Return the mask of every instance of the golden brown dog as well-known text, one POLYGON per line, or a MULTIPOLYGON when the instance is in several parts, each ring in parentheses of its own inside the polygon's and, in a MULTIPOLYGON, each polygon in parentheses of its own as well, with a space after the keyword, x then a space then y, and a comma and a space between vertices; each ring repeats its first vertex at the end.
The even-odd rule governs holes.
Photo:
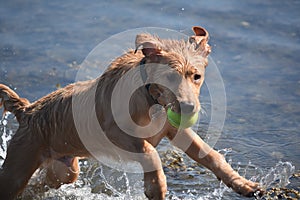
MULTIPOLYGON (((227 185, 237 192, 245 196, 251 196, 258 188, 258 184, 247 180, 234 171, 221 154, 211 148, 197 135, 189 128, 179 129, 172 126, 168 121, 164 121, 162 128, 155 134, 146 135, 133 129, 131 134, 126 133, 116 121, 113 115, 112 103, 113 91, 121 77, 129 71, 143 65, 140 71, 145 86, 137 89, 130 98, 130 117, 134 122, 142 127, 147 126, 152 120, 148 110, 155 104, 159 104, 166 109, 171 108, 174 112, 193 113, 200 111, 199 95, 201 86, 204 80, 204 74, 210 48, 208 44, 208 32, 200 27, 193 27, 195 35, 190 37, 188 41, 178 40, 164 40, 148 34, 137 35, 136 42, 136 51, 132 50, 114 60, 102 76, 94 80, 75 83, 58 90, 32 103, 25 99, 20 97, 5 85, 0 84, 0 98, 5 110, 14 113, 19 123, 19 127, 12 139, 7 150, 7 156, 0 172, 0 199, 14 199, 21 193, 30 178, 37 168, 46 163, 48 168, 46 181, 51 187, 58 188, 61 184, 74 182, 79 174, 78 157, 94 156, 86 146, 79 135, 79 131, 86 130, 87 137, 92 141, 88 134, 103 134, 107 140, 98 140, 95 149, 104 155, 114 157, 121 157, 125 160, 133 160, 140 163, 144 171, 144 183, 146 196, 150 199, 164 199, 167 189, 165 176, 161 166, 160 159, 155 148, 163 137, 168 137, 174 145, 184 150, 188 156, 209 169, 227 185), (93 103, 96 115, 90 119, 96 119, 101 126, 102 132, 89 127, 89 120, 84 118, 80 128, 75 124, 74 113, 88 116, 91 110, 87 109, 79 110, 72 102, 76 98, 83 109, 93 103), (163 79, 172 83, 172 89, 168 88, 161 84, 154 83, 158 79, 163 79), (117 148, 125 152, 137 153, 139 156, 133 157, 126 153, 115 154, 117 148), (157 64, 167 66, 171 71, 158 71, 157 64), (115 148, 107 144, 112 143, 115 148)), ((120 96, 120 105, 123 100, 120 96)))

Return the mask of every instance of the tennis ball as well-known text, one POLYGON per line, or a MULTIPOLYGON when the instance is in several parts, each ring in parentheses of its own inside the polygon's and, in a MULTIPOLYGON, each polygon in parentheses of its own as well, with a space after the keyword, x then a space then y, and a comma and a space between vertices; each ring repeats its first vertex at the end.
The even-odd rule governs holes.
POLYGON ((168 120, 171 125, 176 128, 188 128, 195 124, 197 122, 198 116, 198 112, 191 114, 183 114, 177 113, 171 110, 171 108, 168 108, 167 113, 168 120))

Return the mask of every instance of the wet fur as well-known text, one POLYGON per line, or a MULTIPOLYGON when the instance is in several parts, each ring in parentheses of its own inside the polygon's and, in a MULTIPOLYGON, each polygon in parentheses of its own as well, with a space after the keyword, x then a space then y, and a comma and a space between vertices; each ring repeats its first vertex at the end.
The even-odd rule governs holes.
MULTIPOLYGON (((210 48, 207 44, 208 34, 203 28, 194 27, 195 35, 190 37, 189 41, 165 40, 146 34, 138 35, 136 41, 137 50, 132 50, 113 61, 105 73, 97 79, 72 84, 51 93, 32 103, 25 99, 18 96, 15 92, 4 85, 0 84, 0 98, 5 110, 14 113, 19 123, 19 127, 12 139, 7 150, 7 156, 0 172, 0 199, 14 199, 22 192, 34 171, 43 165, 48 169, 47 181, 50 186, 57 188, 62 184, 76 181, 79 172, 78 157, 87 157, 91 156, 79 137, 73 118, 72 98, 76 96, 83 105, 92 103, 96 104, 96 116, 107 138, 120 148, 133 152, 148 154, 139 161, 144 169, 145 194, 150 199, 164 199, 167 190, 166 179, 161 166, 160 160, 155 148, 163 137, 168 137, 174 145, 185 150, 190 157, 211 170, 230 187, 246 196, 252 195, 257 188, 257 184, 243 178, 235 172, 219 153, 211 149, 196 135, 190 129, 178 130, 166 123, 159 134, 145 139, 131 136, 122 132, 118 127, 112 116, 111 105, 111 97, 112 91, 120 77, 133 68, 138 67, 143 59, 149 64, 146 70, 150 79, 161 78, 150 65, 156 63, 165 64, 176 71, 175 78, 187 80, 185 84, 178 83, 175 94, 171 94, 168 89, 156 84, 151 84, 148 91, 144 88, 140 88, 132 97, 130 107, 133 120, 140 125, 146 125, 151 121, 147 110, 157 102, 164 107, 172 104, 174 110, 180 112, 180 102, 192 102, 194 106, 193 112, 198 112, 200 108, 200 103, 198 99, 200 88, 204 80, 204 73, 210 48), (88 97, 91 90, 96 91, 96 95, 93 99, 88 97), (195 82, 194 74, 200 74, 202 78, 195 82), (181 141, 190 141, 190 146, 186 148, 181 141), (201 159, 198 155, 203 151, 208 154, 201 159), (149 172, 145 169, 150 166, 157 169, 149 172), (64 162, 60 159, 66 156, 71 159, 64 162), (193 87, 192 91, 186 91, 186 87, 193 87)), ((110 149, 105 149, 106 143, 98 144, 104 147, 102 153, 114 157, 110 149)))

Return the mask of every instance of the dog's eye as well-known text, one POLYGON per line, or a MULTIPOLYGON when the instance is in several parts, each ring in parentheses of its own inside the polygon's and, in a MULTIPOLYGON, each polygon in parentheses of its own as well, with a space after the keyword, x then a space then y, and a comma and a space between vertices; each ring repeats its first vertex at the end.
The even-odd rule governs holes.
POLYGON ((195 74, 193 77, 194 81, 199 81, 201 79, 201 75, 199 74, 195 74))

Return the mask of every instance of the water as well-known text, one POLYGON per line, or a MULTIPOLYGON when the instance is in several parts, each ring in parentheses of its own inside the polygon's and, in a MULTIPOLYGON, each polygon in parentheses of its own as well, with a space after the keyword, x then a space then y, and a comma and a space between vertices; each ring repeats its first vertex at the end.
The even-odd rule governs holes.
MULTIPOLYGON (((299 174, 300 164, 300 58, 300 24, 300 1, 238 1, 160 1, 111 1, 107 2, 87 1, 22 1, 0 1, 0 82, 12 87, 22 96, 34 100, 56 89, 58 85, 65 85, 74 81, 77 67, 97 44, 112 35, 129 29, 141 27, 161 27, 173 29, 191 35, 190 27, 196 25, 204 26, 210 33, 211 38, 210 42, 213 51, 211 55, 220 70, 225 86, 227 102, 227 114, 224 128, 215 148, 221 150, 231 148, 227 155, 233 166, 247 177, 261 181, 266 187, 272 187, 282 180, 285 185, 290 174, 291 165, 295 167, 294 172, 299 174)), ((244 199, 218 182, 210 172, 200 167, 182 155, 184 163, 179 170, 165 167, 169 189, 168 199, 244 199)), ((44 194, 38 194, 36 199, 124 199, 130 196, 136 199, 143 199, 141 178, 122 174, 105 177, 121 177, 120 182, 127 187, 119 189, 118 184, 111 182, 113 189, 106 185, 98 171, 95 176, 100 178, 84 179, 89 173, 82 174, 79 182, 74 185, 64 187, 58 191, 50 190, 44 194), (102 186, 92 191, 97 184, 102 186)), ((211 110, 209 93, 205 85, 200 98, 206 112, 202 114, 201 126, 199 134, 205 137, 211 110)), ((6 143, 17 127, 11 116, 7 116, 7 125, 1 126, 0 139, 1 143, 0 158, 5 156, 6 143)), ((300 190, 299 178, 290 178, 288 187, 300 190)), ((160 148, 161 154, 168 142, 164 141, 160 148)), ((86 166, 94 166, 88 162, 86 166)))
MULTIPOLYGON (((63 186, 57 190, 48 188, 47 186, 41 186, 46 173, 43 169, 37 170, 29 182, 27 187, 19 199, 27 200, 34 199, 54 200, 95 199, 104 199, 108 200, 113 199, 147 199, 143 193, 143 175, 121 172, 100 164, 97 161, 84 159, 80 161, 81 171, 80 178, 75 183, 63 186)), ((207 169, 190 160, 184 153, 164 141, 162 142, 165 146, 158 148, 162 161, 164 170, 168 178, 168 185, 169 189, 167 199, 177 200, 178 199, 192 200, 242 199, 224 184, 216 180, 215 176, 207 169)), ((225 148, 218 151, 224 155, 228 162, 243 176, 253 181, 258 182, 263 190, 268 190, 272 188, 283 188, 290 183, 290 179, 295 171, 295 167, 289 162, 279 162, 268 170, 255 165, 250 162, 246 163, 236 162, 232 159, 233 155, 232 148, 225 148)), ((1 119, 0 127, 3 134, 0 154, 3 159, 6 153, 6 145, 9 141, 13 133, 11 129, 17 129, 17 124, 12 115, 8 113, 1 119)))

